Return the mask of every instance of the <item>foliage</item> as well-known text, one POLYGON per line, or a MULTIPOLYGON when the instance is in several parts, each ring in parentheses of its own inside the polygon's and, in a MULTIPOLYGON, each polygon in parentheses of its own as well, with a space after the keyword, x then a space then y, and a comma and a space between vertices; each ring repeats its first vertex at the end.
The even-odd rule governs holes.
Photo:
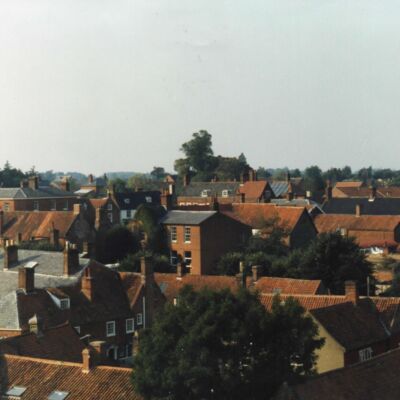
POLYGON ((55 245, 46 240, 37 240, 33 241, 25 241, 19 244, 18 245, 19 249, 33 250, 46 251, 52 251, 57 252, 62 251, 62 247, 59 245, 55 245))
POLYGON ((168 256, 156 254, 141 250, 134 254, 129 254, 120 262, 119 269, 120 271, 133 272, 140 272, 140 263, 142 257, 150 257, 155 272, 160 272, 165 273, 172 272, 168 256))
POLYGON ((117 193, 121 193, 126 192, 127 188, 127 181, 123 179, 119 178, 114 178, 116 179, 110 179, 108 182, 110 188, 114 186, 115 190, 117 193))
POLYGON ((232 276, 237 274, 239 271, 239 266, 240 262, 244 260, 244 254, 241 252, 230 252, 220 257, 220 258, 217 264, 215 273, 218 275, 228 275, 232 276))
POLYGON ((150 175, 156 180, 162 180, 166 175, 165 169, 162 167, 160 167, 154 166, 152 172, 151 170, 150 175))
POLYGON ((2 170, 0 170, 0 186, 5 187, 17 187, 20 185, 20 181, 28 176, 28 175, 25 174, 19 169, 12 167, 10 163, 7 161, 4 166, 2 170))
POLYGON ((135 388, 146 399, 172 400, 217 399, 247 399, 252 400, 269 398, 283 381, 293 381, 303 374, 312 374, 315 361, 314 351, 323 345, 323 340, 316 339, 317 329, 311 318, 304 315, 304 310, 293 300, 289 300, 283 304, 276 298, 270 313, 260 303, 257 296, 243 289, 236 296, 226 289, 217 293, 206 289, 195 293, 191 287, 185 286, 181 291, 177 299, 177 306, 167 305, 163 312, 159 314, 152 327, 141 334, 139 351, 134 360, 134 371, 132 377, 135 388))
POLYGON ((380 268, 384 269, 393 273, 393 280, 391 286, 383 293, 381 295, 386 297, 387 296, 391 296, 396 297, 400 296, 400 262, 395 260, 395 259, 388 257, 386 257, 380 267, 380 268))
POLYGON ((127 188, 135 190, 141 189, 142 190, 155 190, 159 189, 159 185, 157 181, 155 181, 152 177, 147 174, 135 174, 128 179, 126 186, 127 188))
POLYGON ((124 259, 129 254, 139 250, 139 244, 131 231, 123 225, 116 225, 104 233, 98 235, 97 244, 96 246, 97 252, 96 256, 99 261, 105 263, 113 263, 124 259))
POLYGON ((324 182, 321 169, 317 166, 311 166, 307 168, 306 168, 304 172, 304 177, 305 187, 306 189, 311 191, 311 192, 315 193, 324 189, 324 182))
POLYGON ((324 172, 323 175, 323 179, 326 180, 324 181, 329 180, 333 182, 337 182, 350 179, 352 178, 352 172, 351 167, 347 166, 346 166, 342 168, 331 168, 324 172))

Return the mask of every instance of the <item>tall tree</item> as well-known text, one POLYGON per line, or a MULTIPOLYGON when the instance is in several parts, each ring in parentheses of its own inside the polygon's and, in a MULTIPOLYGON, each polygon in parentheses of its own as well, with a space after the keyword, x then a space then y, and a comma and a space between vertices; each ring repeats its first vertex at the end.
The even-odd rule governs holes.
POLYGON ((323 345, 323 340, 317 339, 317 328, 310 317, 305 316, 304 311, 293 298, 282 304, 278 298, 274 301, 272 312, 267 312, 260 303, 257 296, 245 290, 240 291, 237 296, 226 290, 215 292, 206 289, 195 293, 191 287, 185 286, 179 294, 176 305, 167 305, 163 312, 159 314, 152 327, 143 333, 140 339, 139 351, 134 360, 133 383, 137 391, 147 399, 171 400, 224 399, 247 399, 251 400, 268 399, 284 380, 291 381, 314 372, 315 357, 314 351, 323 345))

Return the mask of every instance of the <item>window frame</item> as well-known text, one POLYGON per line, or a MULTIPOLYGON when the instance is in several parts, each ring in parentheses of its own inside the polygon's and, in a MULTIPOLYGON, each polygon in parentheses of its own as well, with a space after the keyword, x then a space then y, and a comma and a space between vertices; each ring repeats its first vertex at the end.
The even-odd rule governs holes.
POLYGON ((191 227, 189 226, 185 226, 184 229, 184 242, 187 243, 191 243, 191 227))
POLYGON ((185 265, 187 268, 191 268, 192 264, 192 252, 190 251, 185 251, 184 254, 184 259, 185 265), (186 257, 187 253, 190 253, 190 257, 186 257), (187 263, 187 260, 190 260, 190 264, 187 263))
POLYGON ((107 321, 106 324, 106 337, 111 337, 116 336, 116 325, 115 321, 107 321), (109 327, 111 326, 113 327, 112 332, 109 332, 109 327))
POLYGON ((370 360, 373 356, 373 350, 371 347, 367 347, 367 348, 362 349, 358 351, 359 357, 360 362, 364 362, 370 360))
POLYGON ((135 322, 134 318, 129 318, 125 320, 125 327, 126 333, 131 333, 135 332, 135 322), (128 323, 132 323, 132 328, 130 329, 128 329, 128 323))
POLYGON ((65 310, 70 309, 70 299, 68 298, 62 298, 64 299, 60 299, 60 308, 61 310, 65 310), (63 304, 66 304, 64 307, 63 304))
POLYGON ((172 266, 176 266, 178 263, 178 252, 174 250, 171 250, 170 253, 170 263, 172 266))
POLYGON ((170 233, 170 239, 171 243, 176 243, 177 241, 177 226, 171 226, 169 231, 170 233))
POLYGON ((137 313, 136 316, 136 324, 139 325, 143 325, 143 314, 141 313, 137 313))
POLYGON ((40 211, 40 204, 38 200, 34 200, 33 203, 33 210, 36 211, 40 211))

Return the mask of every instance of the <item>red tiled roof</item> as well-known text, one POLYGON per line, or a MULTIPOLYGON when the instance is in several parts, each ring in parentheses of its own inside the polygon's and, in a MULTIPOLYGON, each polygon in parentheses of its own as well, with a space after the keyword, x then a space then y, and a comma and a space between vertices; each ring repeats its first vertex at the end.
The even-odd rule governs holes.
POLYGON ((250 199, 254 199, 254 201, 261 198, 263 194, 269 185, 267 181, 246 181, 239 189, 240 194, 245 194, 245 200, 247 201, 250 199))
POLYGON ((108 201, 109 198, 107 197, 103 198, 95 199, 89 199, 90 202, 94 208, 100 208, 106 205, 108 201))
POLYGON ((3 355, 0 359, 1 383, 2 390, 7 390, 14 386, 26 387, 23 397, 24 400, 33 400, 46 399, 54 391, 64 391, 69 393, 68 400, 107 400, 114 399, 139 400, 143 399, 134 390, 131 381, 132 368, 126 368, 106 366, 98 366, 93 368, 87 373, 82 372, 82 364, 68 362, 54 361, 11 355, 3 355))
POLYGON ((373 272, 373 274, 375 278, 378 282, 389 282, 393 280, 393 271, 379 270, 377 270, 373 272))
POLYGON ((396 349, 373 358, 370 360, 347 367, 327 372, 308 379, 304 382, 288 388, 286 385, 281 388, 274 399, 278 400, 348 400, 391 400, 399 398, 400 386, 400 381, 398 378, 398 372, 400 368, 400 350, 396 349))
POLYGON ((22 240, 25 241, 31 240, 32 237, 39 238, 48 238, 53 228, 58 229, 60 238, 65 238, 68 232, 78 215, 71 211, 44 211, 30 212, 19 211, 15 212, 4 212, 4 236, 11 238, 15 238, 19 233, 22 234, 22 240))
POLYGON ((283 294, 316 294, 325 290, 324 289, 321 280, 313 280, 293 279, 289 278, 269 277, 262 277, 254 283, 252 287, 257 290, 261 293, 274 293, 278 291, 283 294))
POLYGON ((69 324, 64 324, 57 327, 43 330, 38 334, 32 333, 8 338, 0 341, 0 353, 9 354, 48 359, 64 361, 79 362, 82 360, 82 352, 84 346, 76 332, 69 324))
POLYGON ((277 206, 273 204, 263 203, 256 204, 248 203, 235 203, 229 208, 221 208, 221 212, 246 224, 251 226, 254 229, 259 229, 265 227, 265 222, 277 219, 279 225, 292 231, 304 213, 307 213, 306 209, 302 207, 277 206))
POLYGON ((353 187, 358 188, 356 187, 361 187, 365 184, 361 181, 342 181, 336 183, 335 187, 340 188, 344 188, 353 187))

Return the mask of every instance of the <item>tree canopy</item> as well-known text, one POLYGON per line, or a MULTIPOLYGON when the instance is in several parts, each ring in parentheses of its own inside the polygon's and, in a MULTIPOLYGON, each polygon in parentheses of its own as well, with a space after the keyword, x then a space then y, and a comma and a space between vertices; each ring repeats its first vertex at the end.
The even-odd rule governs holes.
POLYGON ((271 312, 267 312, 256 295, 242 289, 236 296, 228 290, 213 292, 207 289, 196 293, 189 285, 180 291, 176 305, 167 305, 163 312, 159 314, 152 327, 141 334, 138 354, 134 360, 134 371, 132 377, 135 388, 146 399, 170 400, 225 399, 247 399, 251 400, 268 399, 283 381, 292 381, 314 372, 315 357, 314 351, 323 345, 323 340, 317 338, 317 328, 311 318, 305 316, 303 308, 291 298, 283 304, 276 297, 271 312))

